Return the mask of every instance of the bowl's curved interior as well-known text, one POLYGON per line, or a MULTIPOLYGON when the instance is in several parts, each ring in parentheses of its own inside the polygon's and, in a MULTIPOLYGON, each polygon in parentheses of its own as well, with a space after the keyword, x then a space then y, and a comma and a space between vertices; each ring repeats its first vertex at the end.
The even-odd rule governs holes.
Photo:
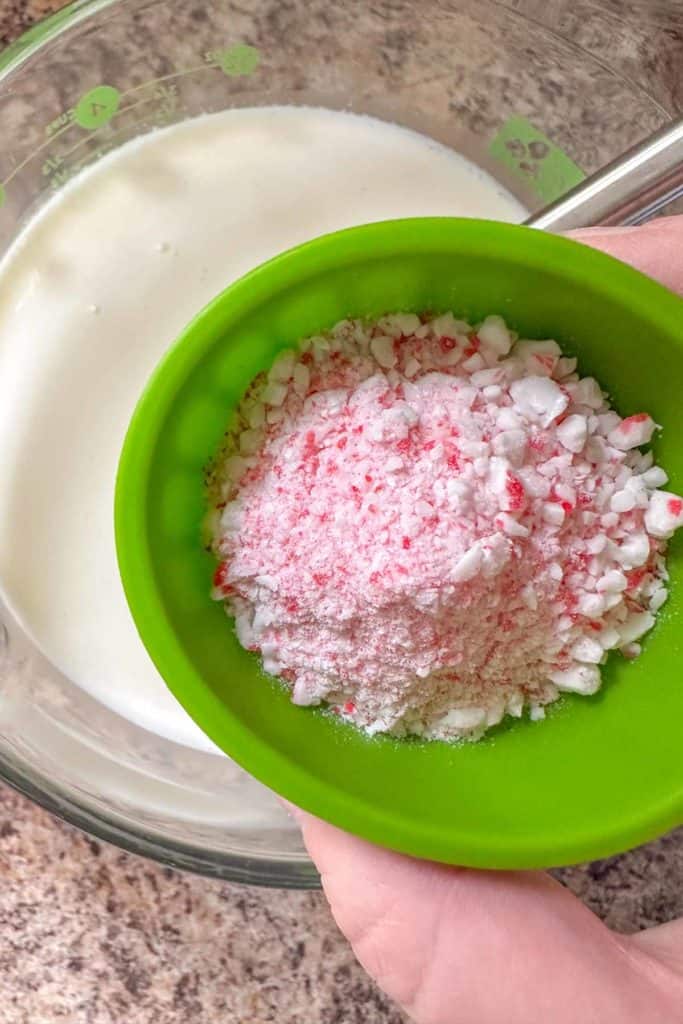
POLYGON ((502 727, 477 744, 459 746, 366 737, 317 710, 296 708, 283 690, 260 673, 258 659, 241 649, 221 608, 209 599, 213 559, 201 548, 200 527, 204 511, 202 469, 219 444, 230 413, 255 373, 269 365, 276 351, 349 315, 374 317, 389 311, 453 310, 473 321, 497 311, 525 336, 554 338, 609 390, 623 414, 646 408, 663 427, 656 454, 679 490, 683 485, 678 384, 683 367, 683 303, 664 289, 616 261, 577 244, 526 229, 482 222, 435 219, 378 224, 323 238, 266 264, 224 292, 193 322, 156 371, 136 411, 122 452, 117 489, 116 522, 120 567, 127 596, 142 639, 171 690, 210 737, 257 778, 305 808, 367 838, 416 855, 475 866, 531 867, 592 858, 638 843, 680 820, 683 809, 683 763, 678 753, 683 694, 680 678, 680 548, 671 549, 672 598, 637 662, 611 657, 601 693, 593 698, 566 698, 541 725, 525 721, 502 727))

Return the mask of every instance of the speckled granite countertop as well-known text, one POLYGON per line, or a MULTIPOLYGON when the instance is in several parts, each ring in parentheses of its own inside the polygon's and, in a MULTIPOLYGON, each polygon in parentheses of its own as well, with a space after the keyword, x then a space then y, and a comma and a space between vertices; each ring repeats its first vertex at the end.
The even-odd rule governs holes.
MULTIPOLYGON (((358 965, 335 926, 321 894, 249 889, 179 874, 94 841, 58 821, 7 788, 0 788, 0 1020, 5 1024, 182 1024, 266 1024, 399 1024, 406 1019, 380 993, 358 965)), ((563 880, 614 928, 629 931, 683 915, 683 834, 681 830, 628 855, 560 872, 563 880)), ((596 48, 607 28, 611 46, 627 70, 667 106, 683 107, 681 0, 609 0, 585 4, 592 9, 596 48), (615 39, 607 19, 630 13, 639 29, 615 39)), ((0 0, 0 45, 9 42, 36 19, 60 6, 58 0, 0 0)), ((510 0, 507 7, 523 8, 541 20, 553 5, 532 0, 510 0)))

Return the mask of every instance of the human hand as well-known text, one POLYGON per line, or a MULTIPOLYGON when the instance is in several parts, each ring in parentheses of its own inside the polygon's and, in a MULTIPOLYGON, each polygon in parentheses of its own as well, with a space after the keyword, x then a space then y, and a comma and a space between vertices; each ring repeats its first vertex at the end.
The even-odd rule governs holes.
POLYGON ((604 251, 656 279, 673 291, 683 295, 683 215, 656 219, 640 227, 588 228, 569 232, 569 237, 604 251))
MULTIPOLYGON (((318 868, 334 917, 370 976, 420 1024, 681 1024, 683 1020, 683 920, 629 936, 614 934, 570 892, 544 873, 476 871, 423 862, 375 846, 295 810, 302 826, 305 843, 318 868)), ((572 236, 632 264, 683 294, 683 217, 658 220, 642 228, 589 229, 572 236)))

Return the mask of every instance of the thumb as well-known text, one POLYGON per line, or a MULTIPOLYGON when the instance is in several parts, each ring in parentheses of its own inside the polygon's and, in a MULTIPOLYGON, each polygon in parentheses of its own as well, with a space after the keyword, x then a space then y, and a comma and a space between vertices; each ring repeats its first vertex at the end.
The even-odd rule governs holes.
POLYGON ((673 291, 683 295, 683 215, 657 219, 639 227, 617 227, 613 228, 597 227, 582 229, 567 233, 569 237, 604 251, 656 279, 673 291))
POLYGON ((630 946, 630 940, 611 933, 580 901, 547 875, 541 873, 472 871, 419 861, 368 843, 297 811, 309 852, 320 870, 324 888, 336 920, 364 967, 420 1024, 577 1024, 671 1024, 680 1019, 683 980, 646 952, 630 946))

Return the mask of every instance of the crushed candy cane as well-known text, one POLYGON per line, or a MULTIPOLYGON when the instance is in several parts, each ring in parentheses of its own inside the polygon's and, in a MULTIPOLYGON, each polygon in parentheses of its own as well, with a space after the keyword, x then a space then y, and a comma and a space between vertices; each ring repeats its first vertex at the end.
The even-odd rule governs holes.
POLYGON ((477 738, 508 715, 539 719, 562 691, 595 694, 609 650, 633 659, 667 597, 666 542, 683 523, 683 499, 664 490, 668 477, 642 449, 658 427, 645 412, 620 418, 594 379, 581 377, 553 340, 518 340, 499 316, 490 316, 476 328, 448 314, 434 318, 395 314, 372 324, 350 320, 281 354, 268 373, 258 376, 244 398, 209 478, 211 546, 219 561, 212 596, 224 602, 243 646, 260 654, 265 671, 285 681, 298 705, 328 704, 334 713, 369 733, 415 734, 432 739, 477 738))

